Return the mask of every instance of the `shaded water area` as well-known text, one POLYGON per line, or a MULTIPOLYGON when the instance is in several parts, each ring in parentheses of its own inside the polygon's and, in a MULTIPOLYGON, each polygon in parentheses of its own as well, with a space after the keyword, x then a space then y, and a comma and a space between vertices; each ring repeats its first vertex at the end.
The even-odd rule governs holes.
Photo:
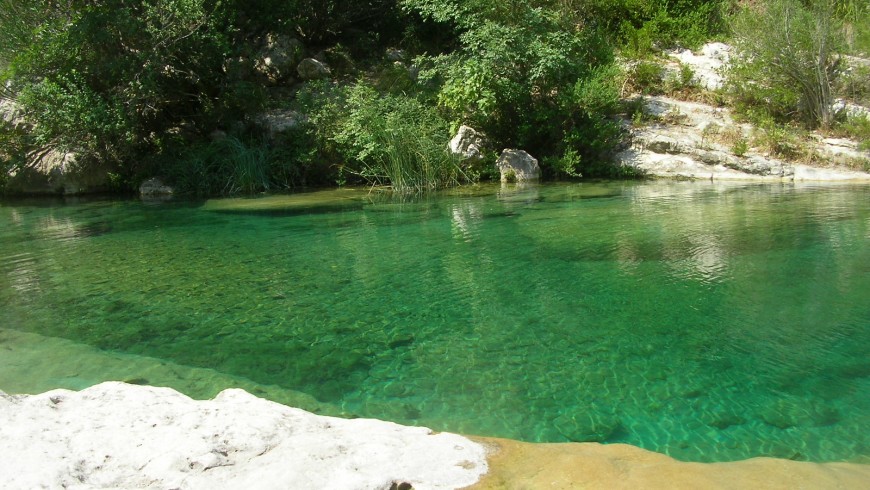
POLYGON ((406 201, 350 189, 294 195, 200 202, 83 201, 79 202, 4 201, 0 209, 0 390, 30 392, 56 387, 79 389, 109 379, 173 386, 195 397, 209 397, 230 385, 321 413, 379 418, 441 430, 549 442, 576 441, 624 442, 690 461, 727 461, 762 455, 816 461, 869 461, 870 435, 870 186, 815 186, 654 182, 550 184, 525 188, 479 187, 406 201))

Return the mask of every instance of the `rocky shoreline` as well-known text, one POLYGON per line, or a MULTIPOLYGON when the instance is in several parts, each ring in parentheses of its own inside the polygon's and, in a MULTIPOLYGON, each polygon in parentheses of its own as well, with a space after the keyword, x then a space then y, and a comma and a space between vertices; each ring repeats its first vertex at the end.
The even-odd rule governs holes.
MULTIPOLYGON (((746 123, 735 121, 728 108, 662 96, 634 96, 643 108, 641 121, 624 121, 632 139, 632 145, 617 156, 618 162, 639 170, 641 174, 649 177, 685 180, 731 180, 791 182, 796 181, 833 182, 839 181, 870 182, 870 151, 852 140, 832 137, 816 132, 805 142, 790 141, 788 137, 768 137, 768 146, 752 144, 752 139, 763 140, 765 131, 746 123), (790 153, 793 158, 782 158, 790 153)), ((680 68, 689 68, 693 74, 691 82, 699 89, 710 94, 724 86, 726 70, 733 50, 729 45, 717 42, 705 44, 696 54, 688 50, 677 50, 666 53, 671 61, 665 68, 665 77, 679 77, 680 68)), ((856 117, 870 117, 870 109, 843 101, 837 101, 835 110, 856 117)), ((863 64, 868 61, 847 56, 850 64, 863 64)))
POLYGON ((818 137, 812 150, 827 162, 827 167, 783 160, 764 153, 763 149, 747 147, 740 155, 735 154, 731 140, 747 140, 753 129, 750 125, 736 123, 727 109, 660 96, 644 97, 645 108, 656 121, 647 125, 631 129, 632 145, 617 156, 621 163, 635 168, 650 177, 690 180, 728 180, 774 182, 814 181, 821 182, 870 182, 870 173, 848 168, 845 163, 864 160, 870 161, 870 152, 860 151, 855 142, 844 139, 818 137))
POLYGON ((858 488, 870 481, 870 465, 847 463, 813 463, 763 458, 727 463, 687 463, 625 444, 600 445, 595 443, 533 444, 499 439, 468 437, 369 419, 344 419, 322 416, 261 399, 239 389, 225 390, 212 400, 196 401, 169 388, 106 382, 80 391, 54 390, 38 395, 7 395, 0 392, 0 457, 9 471, 0 472, 4 489, 54 488, 329 488, 368 489, 527 488, 858 488))

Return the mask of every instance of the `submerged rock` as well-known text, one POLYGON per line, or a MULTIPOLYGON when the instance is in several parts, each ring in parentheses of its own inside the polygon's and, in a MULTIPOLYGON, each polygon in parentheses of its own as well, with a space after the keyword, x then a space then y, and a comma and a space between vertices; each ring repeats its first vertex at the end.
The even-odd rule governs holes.
POLYGON ((565 413, 557 417, 553 422, 554 427, 567 439, 574 442, 605 442, 624 430, 620 420, 612 411, 602 409, 598 407, 591 406, 579 408, 575 413, 565 413))

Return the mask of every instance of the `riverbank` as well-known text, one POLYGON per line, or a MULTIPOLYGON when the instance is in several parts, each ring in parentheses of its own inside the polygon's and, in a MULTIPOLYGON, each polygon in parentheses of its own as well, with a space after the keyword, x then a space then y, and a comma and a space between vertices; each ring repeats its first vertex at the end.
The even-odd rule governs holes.
MULTIPOLYGON (((723 88, 733 50, 731 46, 718 42, 705 44, 696 54, 688 50, 671 51, 655 66, 662 71, 662 86, 674 85, 685 69, 690 79, 685 81, 688 86, 664 91, 666 95, 634 94, 629 97, 638 108, 623 125, 631 136, 631 146, 618 154, 617 160, 648 177, 684 180, 724 180, 782 182, 870 182, 870 149, 854 138, 850 140, 842 131, 800 130, 795 128, 753 125, 744 114, 735 116, 734 107, 725 106, 723 88)), ((839 100, 835 106, 843 118, 850 117, 856 120, 870 116, 870 108, 839 100)), ((868 60, 850 57, 848 63, 855 67, 864 66, 868 60)))
POLYGON ((4 488, 68 487, 85 488, 411 488, 421 489, 472 488, 716 488, 858 488, 870 480, 870 465, 843 463, 820 464, 763 458, 727 463, 687 463, 625 444, 600 445, 595 443, 533 444, 501 439, 466 437, 369 419, 343 419, 321 416, 264 400, 237 389, 226 390, 211 400, 195 401, 171 389, 108 382, 77 392, 56 389, 39 395, 0 395, 0 451, 5 467, 18 469, 3 476, 4 488))

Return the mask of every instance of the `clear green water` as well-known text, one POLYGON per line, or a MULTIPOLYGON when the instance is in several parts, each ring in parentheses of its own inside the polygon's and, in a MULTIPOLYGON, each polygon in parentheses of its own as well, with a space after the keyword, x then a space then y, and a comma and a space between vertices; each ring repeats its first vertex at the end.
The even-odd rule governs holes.
POLYGON ((17 373, 14 388, 22 392, 51 385, 79 388, 110 378, 159 383, 146 365, 200 368, 180 377, 209 372, 215 390, 232 385, 269 386, 265 396, 292 400, 316 411, 379 418, 445 430, 539 441, 624 442, 692 461, 727 461, 762 455, 818 461, 865 460, 870 451, 870 186, 715 185, 708 183, 613 183, 552 185, 516 190, 481 187, 405 203, 352 191, 330 191, 291 197, 182 203, 5 201, 0 209, 0 365, 52 355, 52 369, 34 366, 25 380, 17 373), (81 366, 81 351, 48 342, 61 337, 115 357, 91 370, 81 366), (282 398, 281 391, 307 395, 282 398))

